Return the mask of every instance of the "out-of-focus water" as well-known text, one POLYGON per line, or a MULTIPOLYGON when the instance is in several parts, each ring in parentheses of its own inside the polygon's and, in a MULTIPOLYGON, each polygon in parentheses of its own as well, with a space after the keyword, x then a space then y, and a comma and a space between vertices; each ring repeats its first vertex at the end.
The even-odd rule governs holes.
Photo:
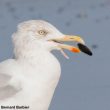
POLYGON ((94 55, 91 57, 83 54, 74 54, 66 51, 71 59, 67 60, 58 52, 54 52, 60 61, 62 66, 62 75, 59 84, 57 88, 49 110, 110 110, 110 48, 110 10, 110 0, 0 0, 0 61, 7 59, 13 55, 12 51, 13 47, 11 41, 11 35, 16 29, 17 24, 23 21, 33 19, 43 19, 49 21, 65 34, 74 34, 82 36, 85 40, 87 44, 92 50, 94 55))

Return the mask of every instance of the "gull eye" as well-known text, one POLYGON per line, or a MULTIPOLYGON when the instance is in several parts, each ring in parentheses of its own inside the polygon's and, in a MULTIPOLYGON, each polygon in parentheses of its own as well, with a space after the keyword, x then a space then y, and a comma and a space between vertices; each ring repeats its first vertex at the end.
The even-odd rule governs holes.
POLYGON ((47 33, 45 30, 39 30, 38 32, 39 34, 44 36, 48 34, 47 33))

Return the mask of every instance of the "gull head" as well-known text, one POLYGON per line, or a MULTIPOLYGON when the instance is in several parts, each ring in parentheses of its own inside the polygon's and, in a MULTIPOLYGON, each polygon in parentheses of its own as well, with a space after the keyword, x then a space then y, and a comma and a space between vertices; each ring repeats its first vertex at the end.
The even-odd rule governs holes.
POLYGON ((19 54, 19 51, 24 49, 26 50, 27 48, 27 51, 31 50, 35 51, 35 50, 37 51, 39 49, 43 50, 50 51, 55 49, 60 50, 66 49, 72 52, 79 53, 80 51, 81 50, 77 47, 65 44, 65 42, 77 42, 83 44, 81 45, 85 44, 83 39, 81 37, 73 35, 66 35, 62 33, 52 25, 49 23, 45 21, 41 20, 30 20, 19 24, 18 27, 17 32, 13 34, 13 40, 15 47, 15 51, 18 51, 19 54))

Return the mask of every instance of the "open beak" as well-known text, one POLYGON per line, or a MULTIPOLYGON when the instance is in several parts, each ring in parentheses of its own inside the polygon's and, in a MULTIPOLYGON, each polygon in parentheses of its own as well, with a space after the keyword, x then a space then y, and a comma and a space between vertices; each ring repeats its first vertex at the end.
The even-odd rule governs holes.
POLYGON ((65 44, 60 43, 61 42, 75 42, 83 44, 85 44, 84 40, 80 37, 79 36, 75 36, 65 35, 64 37, 60 38, 52 39, 52 41, 59 42, 59 44, 58 46, 62 49, 66 49, 72 52, 79 53, 80 51, 80 49, 76 47, 65 44))
POLYGON ((81 37, 77 36, 65 35, 64 37, 60 38, 52 39, 52 41, 57 42, 59 47, 59 48, 64 49, 66 49, 72 52, 77 53, 81 52, 81 51, 89 55, 93 54, 92 53, 88 47, 86 45, 85 47, 85 42, 84 41, 81 37), (70 45, 59 43, 62 42, 77 42, 78 43, 78 47, 75 47, 70 45), (80 46, 80 44, 81 44, 81 45, 80 46))

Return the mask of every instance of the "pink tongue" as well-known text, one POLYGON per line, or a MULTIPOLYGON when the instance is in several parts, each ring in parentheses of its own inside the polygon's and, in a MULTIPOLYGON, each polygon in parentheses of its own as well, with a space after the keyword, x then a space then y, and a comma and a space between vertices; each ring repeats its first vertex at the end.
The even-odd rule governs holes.
POLYGON ((60 50, 63 56, 67 59, 69 59, 68 55, 62 50, 64 49, 62 49, 60 50))

